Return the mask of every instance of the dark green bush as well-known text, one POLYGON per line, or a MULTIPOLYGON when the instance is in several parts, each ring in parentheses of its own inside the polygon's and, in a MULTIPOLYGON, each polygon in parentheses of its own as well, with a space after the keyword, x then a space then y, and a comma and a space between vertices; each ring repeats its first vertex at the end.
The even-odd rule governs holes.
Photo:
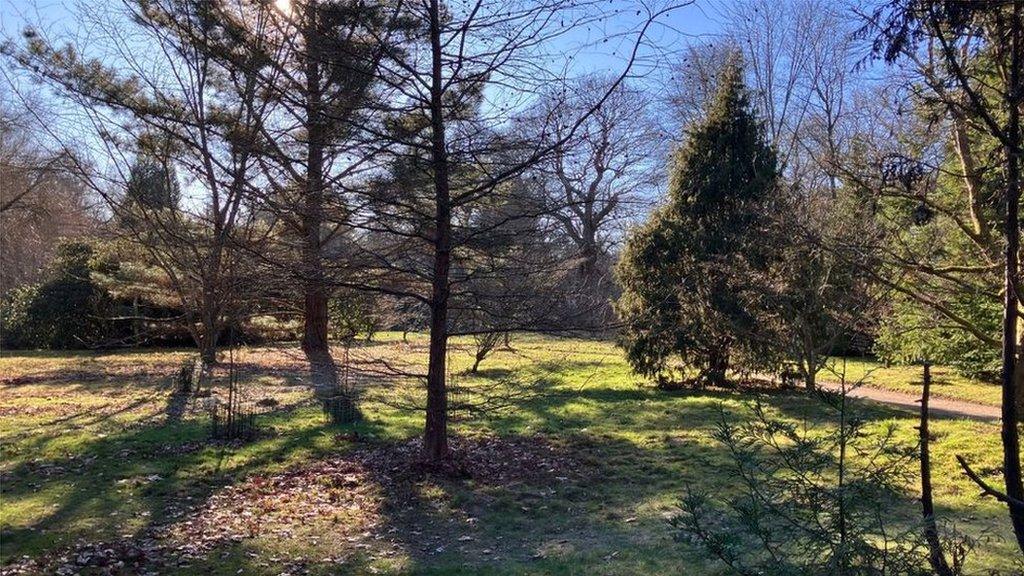
POLYGON ((91 278, 92 246, 86 242, 74 241, 61 244, 43 282, 37 285, 24 287, 13 291, 4 300, 2 308, 2 343, 5 348, 52 348, 57 349, 91 347, 104 344, 111 336, 112 324, 110 320, 112 301, 108 293, 91 278))

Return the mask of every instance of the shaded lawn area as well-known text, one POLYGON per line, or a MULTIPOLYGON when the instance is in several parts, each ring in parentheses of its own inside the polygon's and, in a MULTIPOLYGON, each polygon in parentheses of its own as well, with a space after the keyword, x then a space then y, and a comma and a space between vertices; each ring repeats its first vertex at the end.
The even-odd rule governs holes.
MULTIPOLYGON (((848 382, 864 381, 867 386, 920 396, 923 384, 922 368, 918 366, 893 365, 887 366, 873 358, 846 358, 846 378, 848 382)), ((998 383, 970 378, 958 374, 954 369, 944 366, 932 366, 932 395, 935 396, 993 406, 1001 406, 1001 388, 998 383)), ((825 381, 839 381, 835 371, 841 371, 844 359, 836 359, 830 362, 829 367, 819 372, 819 378, 825 381)))
MULTIPOLYGON (((402 408, 421 399, 419 387, 372 376, 361 407, 366 419, 352 428, 331 427, 311 401, 300 353, 292 346, 242 350, 239 358, 246 393, 253 398, 275 398, 278 407, 259 417, 262 435, 249 444, 208 442, 208 419, 190 402, 172 394, 171 375, 187 353, 176 351, 4 355, 0 360, 2 464, 0 468, 0 558, 5 566, 23 556, 46 557, 79 541, 112 542, 126 536, 175 551, 161 556, 156 571, 173 574, 386 573, 457 574, 720 574, 721 567, 674 538, 667 522, 687 484, 726 492, 733 487, 729 458, 710 434, 725 409, 728 418, 743 418, 755 394, 777 414, 815 426, 824 426, 821 404, 797 392, 769 393, 710 391, 660 392, 639 385, 615 347, 604 342, 523 336, 482 364, 478 378, 458 373, 472 362, 468 340, 457 342, 455 383, 473 404, 483 389, 507 393, 508 407, 499 403, 487 412, 461 412, 453 424, 456 446, 469 454, 469 478, 453 479, 412 473, 400 454, 415 451, 423 414, 402 408)), ((995 502, 977 498, 977 490, 958 471, 952 456, 964 454, 989 481, 999 484, 999 435, 996 425, 971 421, 935 420, 933 462, 939 515, 971 534, 989 536, 971 562, 972 569, 1012 568, 1015 554, 1005 514, 995 502)), ((425 340, 416 335, 405 345, 392 333, 353 349, 354 361, 380 356, 415 364, 425 362, 425 340)), ((904 412, 873 407, 866 413, 877 430, 895 420, 902 440, 914 442, 914 418, 904 412)), ((918 510, 908 492, 907 508, 892 513, 913 523, 918 510)))

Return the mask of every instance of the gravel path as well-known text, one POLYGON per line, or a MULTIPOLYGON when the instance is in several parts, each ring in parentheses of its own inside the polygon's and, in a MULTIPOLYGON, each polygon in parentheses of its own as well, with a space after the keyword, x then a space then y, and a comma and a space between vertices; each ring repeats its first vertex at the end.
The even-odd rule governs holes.
MULTIPOLYGON (((929 411, 932 416, 951 418, 966 418, 985 421, 1000 421, 1001 409, 998 407, 932 396, 929 401, 929 411)), ((849 392, 849 396, 913 410, 918 413, 920 409, 920 397, 904 393, 864 386, 860 386, 849 392)), ((835 391, 839 391, 839 384, 830 382, 823 382, 820 386, 835 391)))

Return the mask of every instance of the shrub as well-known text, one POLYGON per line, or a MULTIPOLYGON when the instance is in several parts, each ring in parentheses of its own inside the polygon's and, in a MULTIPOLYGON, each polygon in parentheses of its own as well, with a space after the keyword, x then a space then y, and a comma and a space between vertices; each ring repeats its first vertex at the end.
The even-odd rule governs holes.
POLYGON ((111 337, 110 311, 112 304, 109 294, 92 280, 90 265, 94 250, 88 243, 77 241, 61 243, 47 274, 47 279, 39 285, 26 287, 13 292, 4 302, 2 324, 3 346, 13 348, 54 348, 58 349, 100 346, 111 337))
POLYGON ((379 301, 371 295, 350 291, 339 295, 330 301, 328 309, 332 338, 343 341, 351 341, 358 335, 363 334, 368 341, 372 339, 373 335, 381 329, 382 323, 379 301))
MULTIPOLYGON (((882 321, 874 350, 883 360, 900 363, 912 363, 926 360, 930 362, 952 366, 962 375, 973 378, 997 378, 1001 362, 1000 350, 996 347, 984 345, 973 335, 958 326, 952 324, 924 305, 897 294, 893 298, 888 316, 882 321)), ((950 296, 945 303, 947 308, 994 338, 998 338, 1001 319, 1001 305, 978 293, 963 293, 950 296)))

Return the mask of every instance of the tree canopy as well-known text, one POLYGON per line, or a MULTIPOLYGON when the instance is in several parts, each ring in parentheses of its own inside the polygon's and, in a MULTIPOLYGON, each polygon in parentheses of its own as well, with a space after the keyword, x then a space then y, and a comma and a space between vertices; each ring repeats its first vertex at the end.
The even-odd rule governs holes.
POLYGON ((778 170, 775 153, 765 140, 764 129, 752 110, 742 76, 742 65, 735 60, 726 70, 704 120, 696 125, 673 159, 666 203, 629 237, 617 272, 624 292, 616 304, 625 325, 622 338, 630 362, 642 374, 658 375, 673 367, 667 363, 674 356, 701 371, 698 378, 719 384, 724 383, 731 355, 759 348, 758 304, 754 289, 767 269, 770 257, 765 239, 775 198, 778 170))

